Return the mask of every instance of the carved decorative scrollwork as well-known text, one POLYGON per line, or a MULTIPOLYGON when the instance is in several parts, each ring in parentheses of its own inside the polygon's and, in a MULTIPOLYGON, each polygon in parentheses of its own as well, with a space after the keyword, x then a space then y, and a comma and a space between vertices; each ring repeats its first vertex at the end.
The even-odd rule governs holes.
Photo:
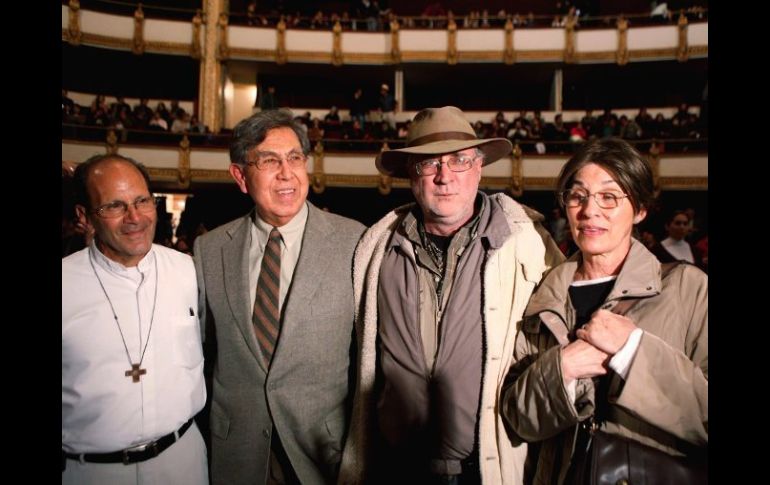
POLYGON ((178 172, 178 183, 181 188, 189 188, 191 179, 190 158, 191 149, 189 139, 187 135, 184 135, 179 145, 178 172))
POLYGON ((144 53, 145 45, 143 33, 144 31, 144 15, 141 3, 139 3, 134 13, 134 33, 132 43, 132 52, 135 54, 140 55, 144 53))

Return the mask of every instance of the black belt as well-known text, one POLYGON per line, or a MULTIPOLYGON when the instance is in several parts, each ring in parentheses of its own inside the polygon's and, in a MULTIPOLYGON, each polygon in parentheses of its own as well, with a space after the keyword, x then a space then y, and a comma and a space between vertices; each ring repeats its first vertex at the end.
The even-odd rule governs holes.
POLYGON ((193 417, 179 428, 176 432, 170 433, 156 440, 146 444, 119 451, 108 453, 94 453, 76 454, 64 452, 65 458, 81 461, 97 463, 122 463, 126 465, 144 461, 156 457, 183 436, 183 435, 193 423, 193 417))

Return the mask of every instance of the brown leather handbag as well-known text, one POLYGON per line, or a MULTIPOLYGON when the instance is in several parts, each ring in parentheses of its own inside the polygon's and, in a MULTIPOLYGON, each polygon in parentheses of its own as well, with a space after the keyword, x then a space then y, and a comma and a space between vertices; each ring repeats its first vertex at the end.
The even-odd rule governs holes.
MULTIPOLYGON (((638 485, 681 484, 694 485, 707 484, 707 449, 700 449, 681 443, 683 447, 690 448, 687 457, 677 457, 630 439, 600 431, 597 424, 602 420, 595 415, 578 425, 573 458, 567 476, 567 483, 594 485, 638 485)), ((611 311, 624 316, 640 299, 621 300, 611 311)), ((665 278, 680 262, 661 264, 661 277, 665 278)), ((566 341, 566 329, 556 329, 559 333, 554 333, 559 342, 566 341)))
POLYGON ((696 485, 708 483, 707 458, 705 453, 701 456, 676 457, 629 439, 597 430, 593 432, 590 450, 590 461, 588 483, 592 485, 609 485, 628 484, 632 485, 677 484, 687 484, 696 485))

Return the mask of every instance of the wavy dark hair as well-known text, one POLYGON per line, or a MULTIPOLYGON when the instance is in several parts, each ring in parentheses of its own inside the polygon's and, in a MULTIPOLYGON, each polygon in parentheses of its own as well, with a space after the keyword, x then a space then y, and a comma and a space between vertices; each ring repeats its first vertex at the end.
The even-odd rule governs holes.
POLYGON ((642 208, 647 209, 651 208, 655 200, 653 174, 648 161, 633 147, 621 138, 609 137, 590 141, 581 146, 562 168, 557 184, 557 197, 559 205, 564 208, 563 201, 559 194, 571 187, 578 171, 585 166, 592 163, 601 167, 609 173, 627 195, 634 208, 634 212, 638 213, 642 208))
POLYGON ((299 140, 304 155, 309 155, 311 147, 306 131, 295 121, 291 112, 283 109, 258 112, 240 121, 233 130, 233 136, 230 148, 230 158, 232 163, 243 165, 248 161, 249 152, 256 146, 262 143, 270 130, 285 127, 292 129, 299 140))

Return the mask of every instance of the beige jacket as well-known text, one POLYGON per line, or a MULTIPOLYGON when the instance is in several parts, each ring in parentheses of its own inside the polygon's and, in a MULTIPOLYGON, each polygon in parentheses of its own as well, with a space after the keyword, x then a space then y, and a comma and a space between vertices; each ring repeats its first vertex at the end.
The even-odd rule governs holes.
MULTIPOLYGON (((633 240, 629 254, 603 308, 610 308, 622 298, 643 298, 626 314, 644 333, 625 381, 614 373, 610 374, 607 421, 601 426, 606 432, 625 436, 675 455, 685 454, 694 448, 708 446, 708 277, 695 266, 684 264, 678 266, 661 282, 660 263, 640 242, 633 240)), ((546 484, 563 483, 572 455, 576 424, 592 415, 595 409, 594 388, 592 379, 578 379, 575 403, 568 400, 561 374, 560 347, 542 320, 549 319, 563 325, 571 332, 574 326, 574 311, 567 291, 582 257, 578 253, 546 276, 527 307, 524 328, 517 339, 515 350, 516 364, 503 391, 502 404, 506 424, 522 439, 532 442, 542 442, 538 456, 529 457, 537 466, 532 482, 546 484)))
MULTIPOLYGON (((488 253, 482 284, 483 295, 485 348, 479 424, 480 467, 482 484, 522 484, 526 445, 518 441, 513 443, 504 429, 502 419, 498 412, 500 389, 512 363, 515 338, 529 297, 545 271, 562 261, 563 257, 551 238, 539 223, 544 218, 501 193, 489 197, 492 210, 502 210, 512 233, 499 250, 488 253)), ((381 263, 388 241, 411 205, 402 207, 388 214, 365 233, 358 245, 354 259, 354 287, 356 306, 356 330, 359 362, 353 414, 341 466, 339 484, 358 484, 366 481, 372 446, 367 440, 374 435, 372 429, 376 424, 374 409, 376 398, 374 394, 377 327, 377 287, 381 263)))

